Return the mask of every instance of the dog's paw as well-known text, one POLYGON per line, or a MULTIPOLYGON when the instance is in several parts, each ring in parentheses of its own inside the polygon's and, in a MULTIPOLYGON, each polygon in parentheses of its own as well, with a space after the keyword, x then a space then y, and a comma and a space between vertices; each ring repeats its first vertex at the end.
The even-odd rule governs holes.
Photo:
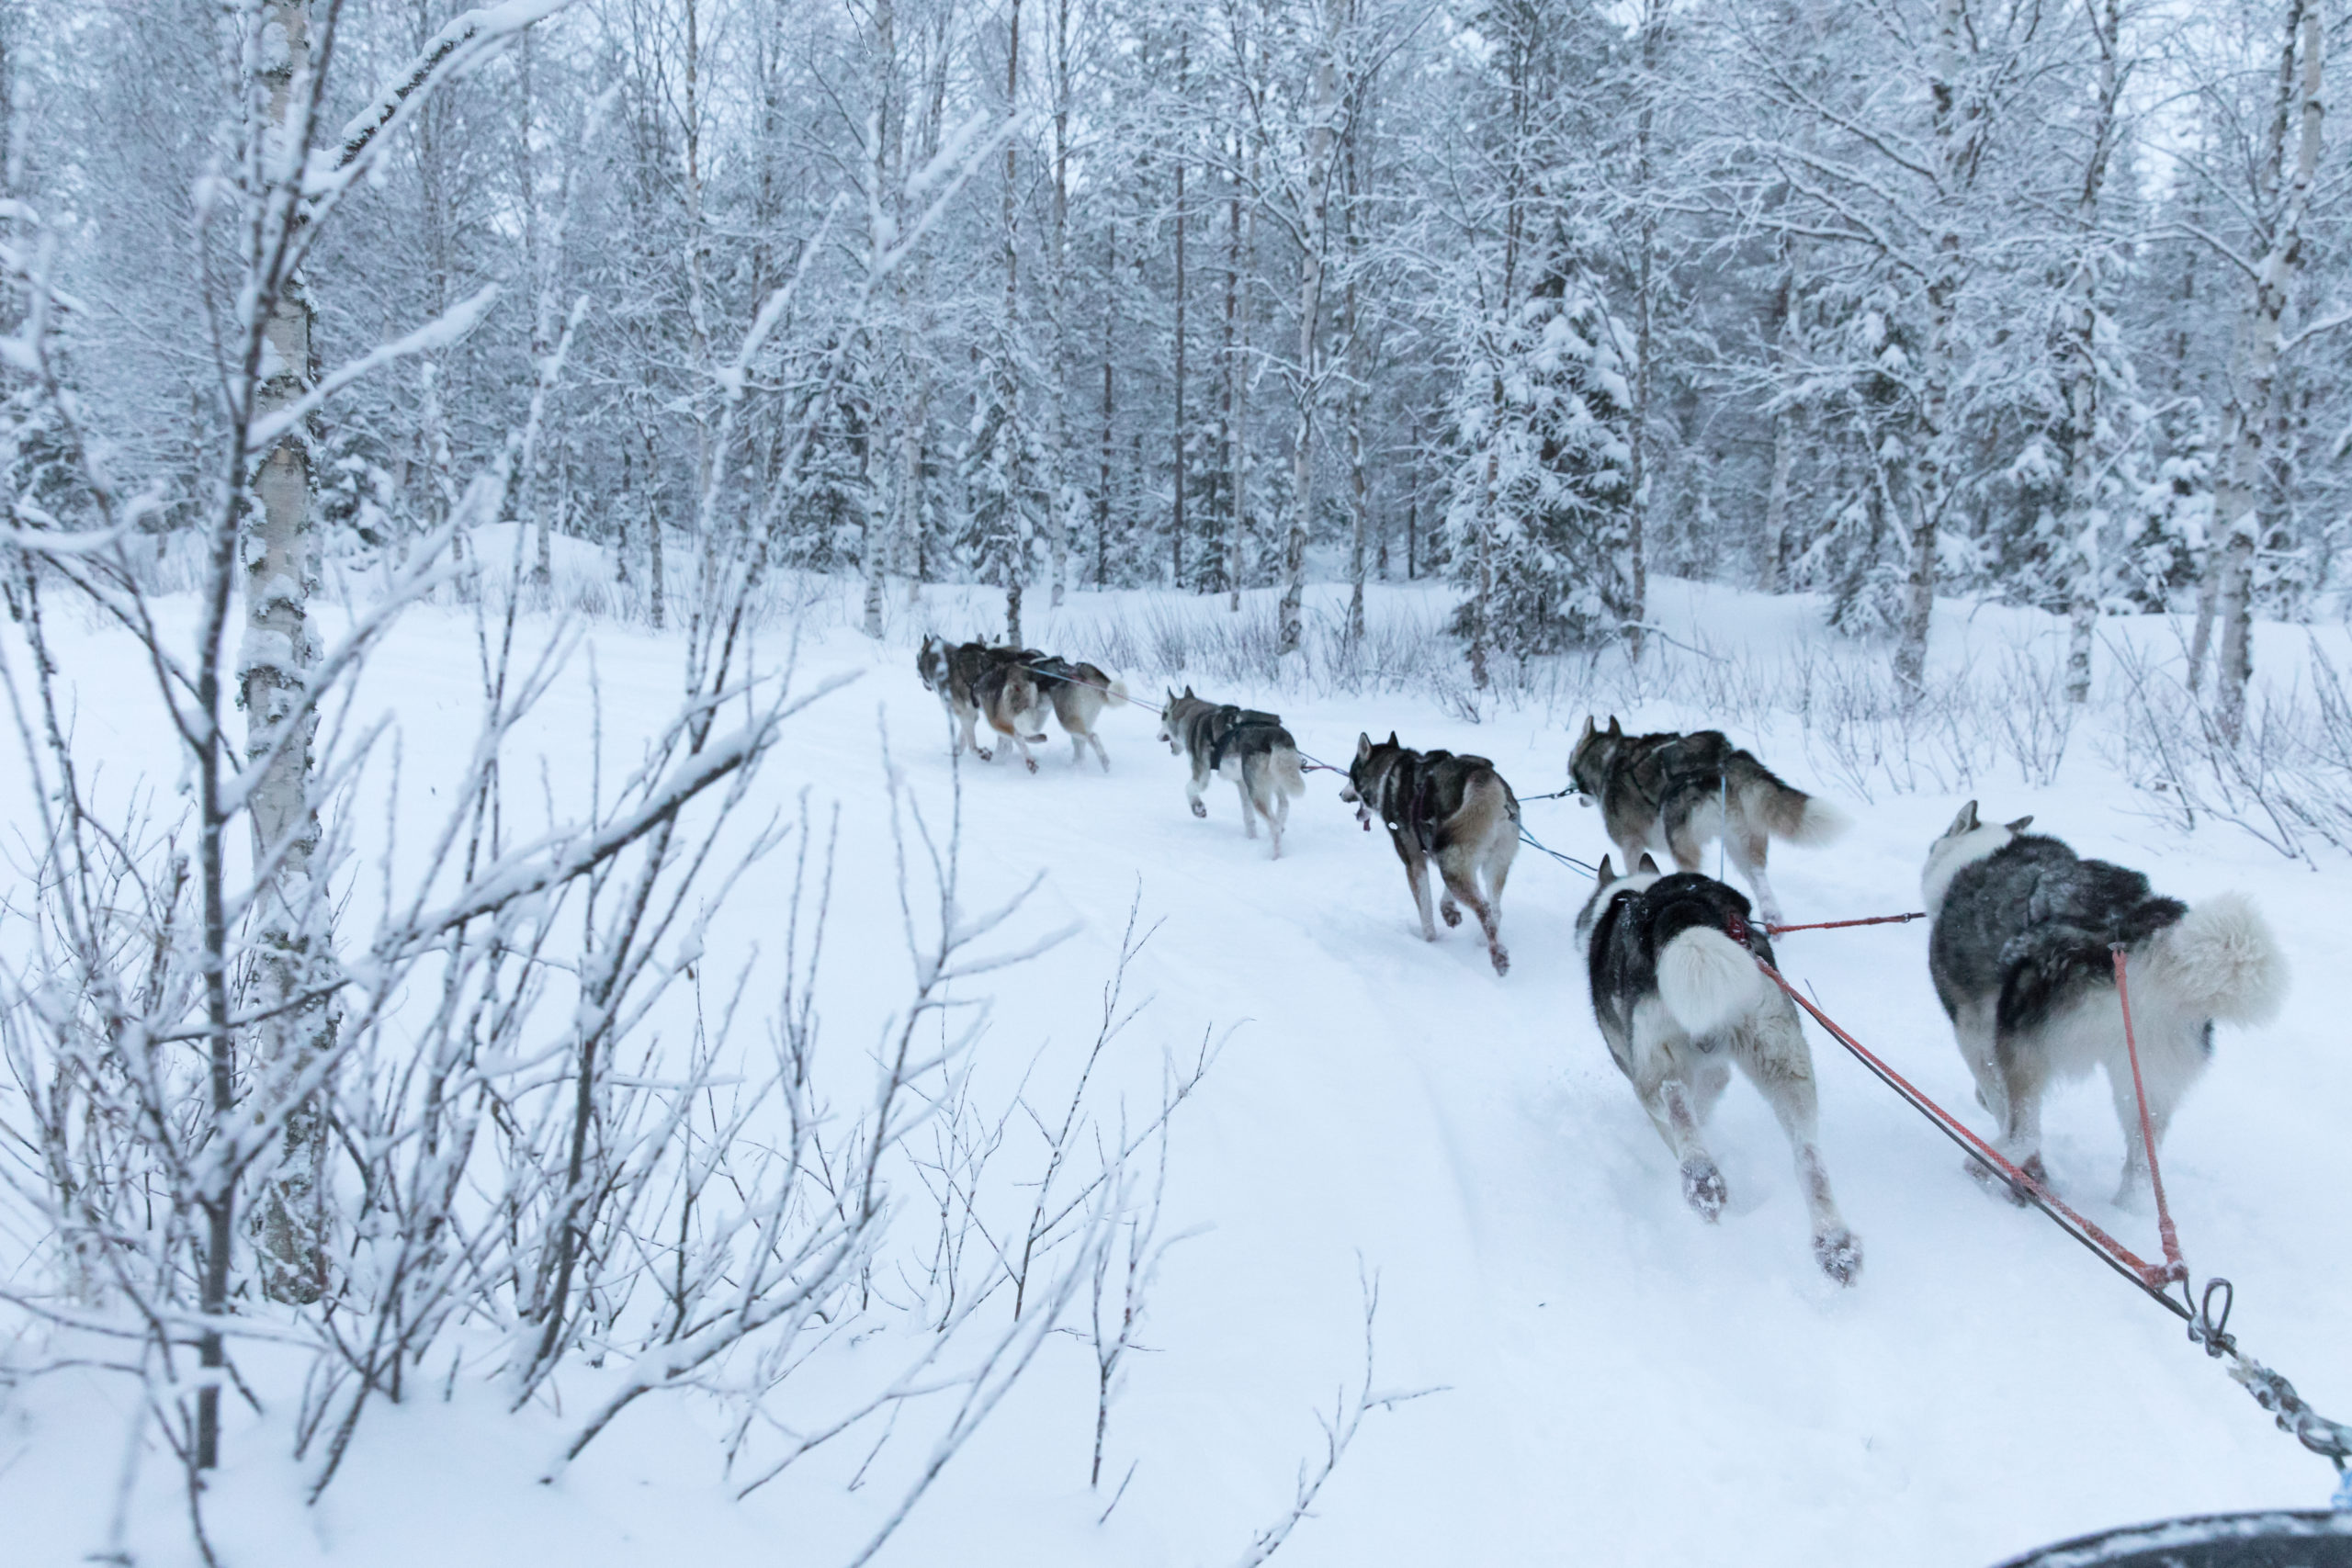
POLYGON ((1450 900, 1440 905, 1440 915, 1449 928, 1458 927, 1462 919, 1461 909, 1450 900))
MULTIPOLYGON (((1963 1169, 1990 1194, 2020 1208, 2029 1206, 2031 1201, 2027 1191, 2004 1174, 1978 1158, 1972 1156, 1967 1161, 1963 1169)), ((2025 1174, 2047 1187, 2047 1175, 2037 1155, 2020 1168, 2025 1174)))
POLYGON ((1034 758, 1023 758, 1024 764, 1028 772, 1033 774, 1038 773, 1038 765, 1034 758))
POLYGON ((1681 1167, 1682 1186, 1686 1202, 1708 1223, 1716 1223, 1727 1201, 1727 1190, 1722 1175, 1713 1161, 1703 1156, 1694 1156, 1681 1167))
POLYGON ((1495 970, 1498 976, 1508 975, 1510 967, 1510 958, 1506 950, 1498 943, 1490 949, 1490 955, 1495 970))
POLYGON ((980 761, 991 761, 993 758, 993 753, 991 750, 976 746, 972 749, 980 761))
POLYGON ((1829 1278, 1840 1285, 1851 1285, 1859 1275, 1862 1263, 1862 1249, 1859 1239, 1851 1232, 1842 1228, 1816 1235, 1813 1239, 1814 1253, 1819 1266, 1829 1278))
POLYGON ((1207 813, 1204 803, 1195 800, 1190 803, 1192 814, 1200 818, 1205 818, 1207 813))

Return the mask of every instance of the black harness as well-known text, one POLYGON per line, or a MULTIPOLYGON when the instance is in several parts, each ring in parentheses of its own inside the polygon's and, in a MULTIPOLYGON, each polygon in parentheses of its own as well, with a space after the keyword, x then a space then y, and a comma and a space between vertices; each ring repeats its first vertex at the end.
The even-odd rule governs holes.
MULTIPOLYGON (((1430 795, 1439 765, 1454 760, 1469 766, 1493 768, 1488 759, 1437 750, 1426 752, 1402 751, 1384 780, 1384 823, 1394 833, 1408 833, 1424 854, 1434 853, 1438 825, 1430 795)), ((1517 819, 1516 799, 1511 802, 1513 820, 1517 819)))
POLYGON ((1236 739, 1253 730, 1282 730, 1279 716, 1261 711, 1242 709, 1236 705, 1226 705, 1216 709, 1211 719, 1212 738, 1207 770, 1213 773, 1218 770, 1225 751, 1236 739))

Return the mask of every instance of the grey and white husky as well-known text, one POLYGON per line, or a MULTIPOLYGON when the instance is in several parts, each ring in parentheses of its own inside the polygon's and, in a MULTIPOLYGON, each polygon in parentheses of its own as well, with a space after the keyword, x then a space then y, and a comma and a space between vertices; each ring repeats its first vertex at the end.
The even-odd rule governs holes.
POLYGON ((1568 762, 1572 783, 1583 795, 1600 801, 1608 835, 1630 865, 1644 851, 1664 851, 1681 872, 1698 871, 1705 843, 1723 837, 1728 860, 1755 891, 1766 923, 1778 923, 1782 913, 1765 873, 1770 837, 1808 846, 1827 843, 1845 829, 1849 819, 1835 806, 1787 784, 1746 750, 1735 748, 1721 731, 1627 736, 1613 715, 1604 731, 1589 716, 1568 762))
POLYGON ((1509 956, 1498 936, 1501 895, 1519 844, 1520 803, 1487 759, 1440 750, 1422 752, 1401 746, 1394 730, 1385 742, 1375 743, 1362 734, 1340 799, 1359 806, 1359 818, 1367 830, 1374 818, 1384 822, 1407 874, 1426 941, 1436 941, 1426 868, 1434 860, 1445 887, 1439 909, 1448 927, 1457 926, 1465 904, 1478 919, 1496 973, 1508 974, 1509 956))
POLYGON ((1038 765, 1027 748, 1046 739, 1042 729, 1047 701, 1027 667, 1027 650, 994 648, 978 641, 949 646, 944 639, 926 635, 917 657, 918 672, 926 687, 937 693, 957 722, 956 750, 969 748, 984 761, 993 755, 977 742, 976 723, 984 716, 992 729, 1012 740, 1029 772, 1035 773, 1038 765))
POLYGON ((1109 771, 1109 761, 1095 727, 1101 713, 1110 702, 1127 699, 1126 686, 1090 662, 1068 660, 1026 650, 1025 662, 1035 678, 1041 693, 1051 705, 1057 721, 1072 742, 1074 764, 1083 761, 1087 745, 1091 745, 1103 771, 1109 771))
MULTIPOLYGON (((2128 1150, 2117 1201, 2131 1202, 2148 1185, 2148 1167, 2114 976, 2111 943, 2124 944, 2132 1022, 2152 1126, 2159 1147, 2176 1109, 2210 1060, 2213 1022, 2262 1023, 2277 1015, 2288 986, 2287 967, 2266 921, 2243 895, 2222 894, 2192 907, 2154 894, 2145 874, 2101 861, 2082 859, 2056 838, 2026 833, 2030 817, 2004 825, 1984 824, 1972 800, 1930 848, 1922 873, 1922 890, 1930 920, 1930 975, 1976 1086, 1978 1100, 1999 1121, 1999 1152, 2036 1179, 2047 1179, 2040 1156, 2041 1100, 2048 1084, 2105 1068, 2128 1150)), ((1969 1171, 1990 1185, 1995 1174, 1972 1158, 1969 1171)))
POLYGON ((1595 891, 1578 917, 1576 933, 1588 956, 1592 1007, 1608 1047, 1679 1165, 1685 1200, 1704 1220, 1716 1221, 1728 1196, 1724 1181, 1700 1136, 1736 1063, 1769 1102, 1792 1145, 1798 1179, 1808 1206, 1815 1259, 1833 1280, 1851 1284, 1863 1261, 1860 1243, 1841 1219, 1817 1145, 1816 1092, 1810 1053, 1793 1004, 1757 966, 1755 959, 1773 960, 1770 945, 1760 925, 1749 922, 1747 897, 1722 882, 1691 872, 1660 875, 1654 859, 1644 853, 1634 872, 1620 877, 1603 856, 1595 891))
POLYGON ((1158 737, 1191 763, 1185 795, 1194 817, 1207 817, 1203 793, 1213 773, 1237 784, 1247 837, 1256 838, 1256 818, 1265 818, 1272 837, 1272 858, 1279 858, 1290 798, 1306 793, 1301 761, 1295 740, 1275 715, 1198 698, 1188 684, 1182 694, 1169 692, 1158 737))

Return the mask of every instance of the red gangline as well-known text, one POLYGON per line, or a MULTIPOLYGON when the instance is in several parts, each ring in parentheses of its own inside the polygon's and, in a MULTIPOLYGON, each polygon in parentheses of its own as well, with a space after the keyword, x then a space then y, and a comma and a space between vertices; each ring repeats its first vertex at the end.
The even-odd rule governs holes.
POLYGON ((2176 1226, 2168 1209, 2158 1164, 2156 1140, 2145 1096, 2128 997, 2125 943, 2117 942, 2110 945, 2143 1139, 2157 1213, 2160 1238, 2166 1258, 2165 1280, 2187 1282, 2189 1277, 2178 1243, 2176 1226))
POLYGON ((1927 918, 1925 910, 1903 914, 1799 924, 1771 924, 1765 927, 1767 934, 1775 936, 1792 931, 1855 927, 1905 922, 1927 918))
POLYGON ((1802 993, 1795 989, 1773 965, 1757 957, 1758 967, 1869 1069, 1968 1152, 2002 1174, 2019 1192, 2117 1271, 2178 1316, 2188 1320, 2194 1314, 2165 1292, 2174 1276, 2169 1268, 2150 1264, 2065 1203, 2042 1182, 2018 1168, 1847 1032, 1802 993))

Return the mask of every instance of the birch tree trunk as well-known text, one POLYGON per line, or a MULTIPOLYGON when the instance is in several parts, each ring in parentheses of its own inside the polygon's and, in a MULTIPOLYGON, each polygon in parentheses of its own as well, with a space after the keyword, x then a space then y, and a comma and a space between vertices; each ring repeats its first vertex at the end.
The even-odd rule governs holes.
MULTIPOLYGON (((1185 409, 1187 329, 1186 312, 1187 165, 1187 152, 1181 144, 1175 150, 1174 164, 1172 404, 1171 436, 1171 589, 1181 592, 1184 588, 1183 558, 1186 531, 1186 412, 1185 409)), ((1177 98, 1182 102, 1189 65, 1189 35, 1180 35, 1177 71, 1177 98)))
POLYGON ((1635 359, 1630 437, 1630 503, 1624 558, 1619 567, 1622 625, 1629 659, 1640 660, 1645 638, 1648 423, 1654 385, 1655 302, 1657 233, 1656 206, 1652 191, 1657 58, 1664 20, 1660 0, 1650 0, 1645 6, 1641 43, 1641 101, 1637 121, 1634 198, 1642 204, 1637 221, 1635 359))
POLYGON ((1365 629, 1365 581, 1370 516, 1368 471, 1364 455, 1367 369, 1359 311, 1364 246, 1364 174, 1359 117, 1351 116, 1343 155, 1346 181, 1342 217, 1347 269, 1343 310, 1346 430, 1351 509, 1350 598, 1344 636, 1351 648, 1361 644, 1365 629))
MULTIPOLYGON (((1023 647, 1021 616, 1030 544, 1023 509, 1026 503, 1023 472, 1026 434, 1018 419, 1019 378, 1013 360, 1018 332, 1018 226, 1017 142, 1010 136, 1005 143, 1001 219, 1004 288, 1001 317, 1002 342, 997 364, 999 406, 1007 427, 1001 437, 1008 454, 1005 469, 1007 524, 1017 541, 1006 566, 1007 638, 1012 647, 1023 647)), ((1017 111, 1021 42, 1021 2, 1014 0, 1010 9, 1005 106, 1008 118, 1017 111)))
POLYGON ((2242 736, 2252 663, 2252 586, 2258 527, 2256 499, 2267 458, 2266 439, 2275 411, 2281 320, 2302 258, 2303 221, 2319 161, 2324 115, 2322 79, 2324 33, 2320 0, 2290 0, 2281 67, 2282 85, 2291 81, 2299 139, 2293 168, 2285 184, 2267 249, 2259 262, 2245 340, 2245 358, 2229 413, 2228 475, 2217 498, 2216 598, 2221 628, 2215 717, 2224 738, 2233 745, 2242 736))
POLYGON ((1096 515, 1097 550, 1096 581, 1098 588, 1108 587, 1108 544, 1112 517, 1112 497, 1114 475, 1114 390, 1116 288, 1113 286, 1117 276, 1116 223, 1107 225, 1105 249, 1100 420, 1100 448, 1096 515))
POLYGON ((1767 594, 1783 592, 1790 491, 1795 452, 1796 421, 1787 395, 1796 352, 1797 281, 1796 240, 1784 232, 1781 240, 1782 261, 1772 305, 1775 364, 1781 374, 1781 387, 1773 398, 1770 420, 1771 457, 1765 508, 1764 551, 1759 584, 1767 594))
POLYGON ((1936 32, 1930 53, 1935 230, 1927 274, 1928 334, 1922 375, 1919 447, 1915 465, 1905 602, 1893 665, 1898 682, 1914 699, 1922 689, 1937 581, 1939 525, 1946 506, 1954 453, 1950 404, 1954 366, 1953 323, 1962 274, 1961 199, 1966 160, 1966 139, 1959 99, 1963 7, 1961 0, 1938 0, 1936 32))
MULTIPOLYGON (((868 275, 879 273, 898 238, 894 198, 898 108, 895 10, 893 0, 875 0, 871 13, 873 106, 868 131, 868 275)), ((903 514, 902 496, 893 496, 884 506, 869 506, 864 532, 861 565, 863 587, 862 631, 876 641, 883 636, 883 618, 893 521, 903 514)), ((902 491, 907 476, 902 432, 897 489, 902 491)), ((909 417, 910 400, 901 398, 899 414, 903 422, 909 417)), ((903 309, 903 294, 895 295, 903 309)))
MULTIPOLYGON (((337 1020, 329 1002, 297 1000, 317 991, 332 960, 327 898, 311 883, 322 830, 309 790, 313 772, 314 714, 297 717, 303 687, 320 654, 306 609, 317 582, 311 455, 304 432, 298 427, 265 456, 253 488, 261 512, 243 547, 246 625, 239 671, 248 727, 246 766, 259 773, 251 794, 256 866, 263 868, 248 1010, 268 1018, 254 1031, 248 1048, 259 1072, 282 1080, 301 1073, 333 1041, 337 1020)), ((276 1162, 264 1176, 253 1222, 262 1288, 272 1300, 310 1303, 324 1292, 327 1269, 327 1127, 320 1096, 314 1094, 288 1116, 276 1162)), ((312 383, 312 309, 300 274, 288 276, 270 307, 254 416, 265 421, 300 400, 312 383)), ((308 89, 312 65, 308 0, 277 0, 265 8, 264 78, 268 95, 268 137, 280 141, 293 132, 292 94, 308 89)))
POLYGON ((2116 138, 2121 79, 2118 52, 2121 38, 2120 0, 2102 0, 2088 11, 2099 51, 2092 135, 2077 199, 2075 259, 2072 286, 2073 341, 2066 366, 2064 393, 2070 434, 2065 487, 2069 637, 2065 692, 2069 703, 2086 705, 2091 683, 2092 648, 2098 624, 2106 513, 2099 501, 2106 454, 2101 448, 2099 327, 2103 319, 2098 296, 2103 259, 2098 231, 2100 197, 2116 138))
MULTIPOLYGON (((1241 610, 1244 549, 1250 521, 1251 465, 1249 404, 1251 315, 1246 280, 1255 276, 1258 249, 1259 204, 1253 195, 1247 211, 1247 234, 1240 257, 1235 263, 1238 298, 1235 355, 1229 367, 1230 382, 1228 389, 1233 450, 1231 474, 1232 500, 1226 546, 1229 614, 1241 610)), ((1250 156, 1250 188, 1256 192, 1260 172, 1260 152, 1253 140, 1250 156)), ((1237 192, 1234 209, 1238 215, 1242 204, 1237 192)))
POLYGON ((1051 42, 1054 104, 1053 191, 1050 299, 1054 412, 1050 426, 1050 490, 1046 526, 1050 604, 1057 608, 1063 603, 1068 569, 1070 516, 1077 501, 1071 434, 1070 337, 1067 280, 1072 78, 1075 19, 1073 0, 1055 0, 1051 42))
POLYGON ((1313 515, 1315 412, 1321 392, 1317 355, 1327 243, 1330 179, 1338 108, 1338 54, 1347 20, 1347 0, 1325 0, 1317 54, 1313 73, 1312 118, 1307 136, 1299 229, 1301 250, 1298 302, 1298 414, 1294 449, 1292 510, 1284 542, 1277 657, 1296 653, 1303 640, 1303 595, 1306 558, 1313 515))

